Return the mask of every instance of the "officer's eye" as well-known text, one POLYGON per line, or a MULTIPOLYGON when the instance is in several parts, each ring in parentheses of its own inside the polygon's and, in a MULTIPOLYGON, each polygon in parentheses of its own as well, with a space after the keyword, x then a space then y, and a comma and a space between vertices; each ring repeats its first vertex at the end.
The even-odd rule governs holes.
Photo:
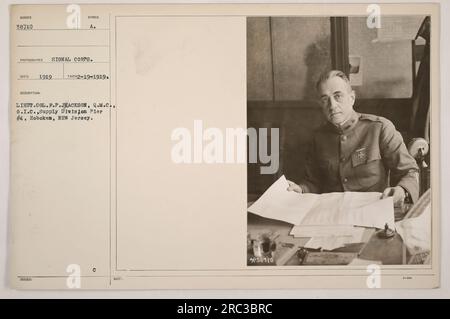
POLYGON ((334 95, 334 99, 339 102, 341 102, 343 98, 343 95, 339 93, 338 93, 334 95))
POLYGON ((321 97, 320 102, 324 105, 326 105, 328 102, 328 97, 324 96, 325 97, 321 97))

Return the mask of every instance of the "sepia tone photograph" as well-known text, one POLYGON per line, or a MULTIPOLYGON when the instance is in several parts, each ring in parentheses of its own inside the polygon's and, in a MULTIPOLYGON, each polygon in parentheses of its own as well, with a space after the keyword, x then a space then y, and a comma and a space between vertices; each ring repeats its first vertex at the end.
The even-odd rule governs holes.
POLYGON ((255 158, 258 150, 259 161, 249 161, 247 168, 248 207, 247 224, 247 266, 302 266, 331 265, 377 267, 384 265, 431 265, 431 219, 430 156, 430 17, 417 15, 378 16, 375 7, 372 15, 339 17, 247 17, 247 125, 249 132, 249 159, 255 158), (251 130, 259 134, 259 148, 252 140, 251 130))
POLYGON ((441 120, 445 122, 446 110, 440 107, 443 72, 440 63, 440 8, 439 4, 339 4, 283 4, 279 5, 74 5, 13 5, 9 13, 10 25, 10 99, 8 106, 10 133, 9 204, 8 287, 19 290, 130 289, 273 289, 384 288, 402 288, 436 288, 441 286, 441 266, 446 264, 447 233, 440 228, 449 224, 441 210, 440 194, 446 173, 439 160, 446 150, 439 147, 441 120))

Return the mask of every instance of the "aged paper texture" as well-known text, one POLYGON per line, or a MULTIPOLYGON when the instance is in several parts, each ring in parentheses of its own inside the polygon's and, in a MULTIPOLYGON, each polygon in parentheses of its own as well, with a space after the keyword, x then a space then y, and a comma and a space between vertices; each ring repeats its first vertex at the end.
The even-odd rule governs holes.
MULTIPOLYGON (((366 5, 293 5, 14 5, 10 7, 11 79, 10 105, 11 145, 10 226, 10 286, 19 289, 200 289, 368 288, 367 261, 355 261, 348 265, 249 265, 247 260, 248 242, 248 215, 247 163, 240 158, 238 137, 228 134, 226 129, 247 129, 247 43, 247 17, 302 17, 367 16, 366 5)), ((439 286, 439 150, 437 142, 431 149, 432 204, 431 209, 431 260, 429 264, 380 264, 375 258, 371 264, 378 266, 382 288, 430 288, 439 286)), ((431 21, 431 141, 438 140, 439 88, 439 7, 435 5, 380 5, 383 15, 428 15, 431 21)), ((289 238, 290 227, 276 224, 284 233, 275 238, 289 238)), ((296 241, 285 247, 295 257, 296 241)), ((307 258, 311 263, 319 255, 315 252, 307 258)), ((327 247, 334 248, 336 243, 325 242, 327 247)), ((281 168, 274 176, 283 175, 281 168)))

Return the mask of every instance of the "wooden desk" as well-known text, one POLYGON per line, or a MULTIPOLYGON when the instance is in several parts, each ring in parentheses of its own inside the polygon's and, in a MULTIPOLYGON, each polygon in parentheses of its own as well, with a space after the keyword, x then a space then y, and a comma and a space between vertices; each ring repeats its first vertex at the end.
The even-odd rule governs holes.
MULTIPOLYGON (((347 245, 343 247, 332 250, 332 252, 341 253, 353 253, 355 258, 357 257, 361 259, 376 261, 386 265, 401 264, 405 264, 409 257, 406 249, 400 236, 397 233, 394 238, 385 239, 379 238, 374 229, 368 228, 365 232, 364 241, 363 243, 347 245)), ((302 248, 310 238, 295 238, 289 235, 289 233, 293 225, 285 222, 266 218, 250 213, 248 213, 247 223, 248 227, 248 233, 253 236, 263 233, 276 235, 278 243, 273 262, 256 262, 250 259, 252 256, 252 249, 248 250, 248 265, 255 265, 259 266, 264 265, 275 265, 276 259, 282 255, 282 247, 278 247, 283 241, 287 241, 302 248)), ((300 265, 299 258, 295 254, 284 265, 300 265)))
MULTIPOLYGON (((384 265, 398 265, 412 263, 426 264, 430 262, 430 251, 420 252, 413 256, 408 251, 400 235, 396 234, 394 237, 386 239, 378 237, 375 229, 368 228, 365 233, 362 243, 349 245, 330 251, 336 255, 345 255, 347 263, 343 263, 343 259, 337 259, 340 265, 349 264, 352 260, 348 257, 357 258, 366 261, 373 261, 380 262, 384 265)), ((275 234, 279 243, 288 242, 292 247, 289 252, 297 251, 306 244, 309 238, 295 238, 289 235, 292 225, 288 223, 276 220, 264 218, 248 212, 247 226, 248 224, 248 233, 250 236, 262 233, 268 233, 275 234)), ((420 216, 429 206, 431 201, 431 189, 428 189, 419 199, 414 205, 405 206, 401 209, 395 209, 394 212, 396 222, 404 218, 412 218, 420 216)), ((248 265, 277 265, 277 259, 286 256, 283 251, 284 247, 278 247, 274 255, 273 262, 257 263, 251 262, 250 258, 253 253, 249 246, 248 253, 248 265)), ((287 265, 301 265, 300 260, 296 254, 291 254, 288 260, 283 259, 278 264, 287 265)), ((248 199, 250 204, 259 197, 249 194, 248 199)), ((319 260, 317 264, 321 264, 319 260)))

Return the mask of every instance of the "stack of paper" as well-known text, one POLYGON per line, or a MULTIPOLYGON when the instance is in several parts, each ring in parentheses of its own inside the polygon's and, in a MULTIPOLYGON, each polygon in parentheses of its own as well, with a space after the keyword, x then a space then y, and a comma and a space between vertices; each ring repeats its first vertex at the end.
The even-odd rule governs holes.
POLYGON ((294 192, 287 191, 288 183, 283 175, 273 184, 269 188, 255 203, 248 208, 249 212, 268 218, 280 220, 296 225, 351 225, 369 227, 374 227, 382 229, 387 224, 391 229, 395 229, 394 212, 392 197, 381 199, 381 193, 375 192, 349 192, 318 194, 301 194, 294 192))
POLYGON ((359 243, 363 242, 363 238, 366 228, 362 227, 355 227, 351 225, 347 225, 329 226, 325 225, 313 226, 305 226, 297 225, 292 228, 290 234, 296 237, 309 237, 310 239, 303 247, 315 249, 321 248, 325 250, 332 250, 350 244, 359 243))
POLYGON ((381 193, 375 192, 348 192, 320 194, 303 194, 287 191, 289 185, 283 175, 254 203, 249 207, 248 211, 267 218, 281 220, 295 225, 290 234, 296 237, 311 237, 310 241, 304 246, 308 248, 319 248, 330 250, 352 243, 362 242, 365 227, 384 228, 387 223, 390 229, 395 229, 394 216, 394 210, 392 196, 381 200, 381 193))
MULTIPOLYGON (((396 228, 406 246, 411 254, 415 254, 431 250, 431 192, 429 189, 419 200, 411 210, 417 210, 418 212, 417 216, 405 219, 396 223, 396 228)), ((415 211, 410 212, 415 214, 415 211)))
POLYGON ((320 226, 308 225, 305 226, 301 225, 297 225, 292 228, 290 234, 296 237, 317 237, 326 236, 330 234, 337 236, 348 236, 355 237, 355 239, 361 239, 364 233, 365 228, 361 227, 355 227, 351 225, 318 225, 320 226))

